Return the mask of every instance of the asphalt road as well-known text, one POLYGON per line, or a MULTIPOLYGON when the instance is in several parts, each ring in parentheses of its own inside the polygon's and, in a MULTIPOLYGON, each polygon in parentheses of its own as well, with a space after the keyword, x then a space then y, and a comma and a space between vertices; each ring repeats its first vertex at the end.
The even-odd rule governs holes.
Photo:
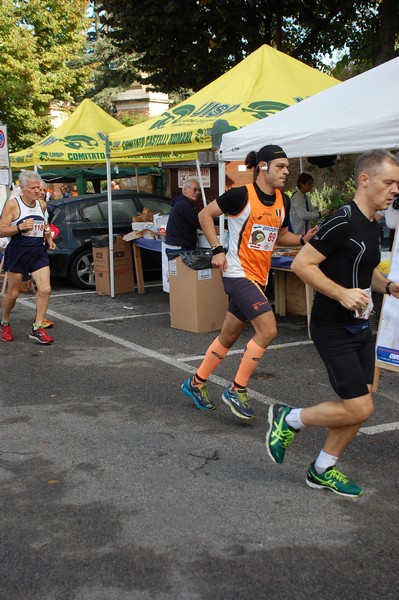
MULTIPOLYGON (((366 489, 363 497, 353 501, 325 491, 312 490, 305 484, 306 468, 317 454, 325 435, 322 430, 306 429, 296 437, 283 465, 272 464, 263 446, 268 405, 274 398, 299 407, 333 397, 323 365, 308 338, 304 317, 279 318, 279 337, 265 355, 250 385, 257 419, 249 424, 236 419, 220 397, 235 372, 241 353, 230 353, 213 377, 208 390, 218 409, 209 415, 198 411, 180 391, 181 382, 197 367, 214 334, 196 334, 170 329, 168 296, 158 287, 147 288, 146 295, 126 294, 113 299, 83 292, 54 281, 49 317, 55 321, 53 347, 40 346, 27 338, 34 313, 33 295, 23 294, 13 313, 14 342, 0 345, 2 382, 1 391, 0 493, 1 507, 0 600, 164 600, 353 599, 364 600, 398 598, 398 521, 399 374, 384 370, 381 377, 374 414, 340 462, 341 469, 366 489)), ((248 326, 236 350, 242 350, 252 331, 248 326)))

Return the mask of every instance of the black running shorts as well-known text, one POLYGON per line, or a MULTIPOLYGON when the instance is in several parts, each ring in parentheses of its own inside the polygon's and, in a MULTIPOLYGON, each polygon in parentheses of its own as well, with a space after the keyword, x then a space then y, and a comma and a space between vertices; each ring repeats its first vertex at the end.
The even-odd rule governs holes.
POLYGON ((363 396, 369 393, 368 385, 372 385, 374 377, 375 361, 375 342, 369 326, 359 332, 351 333, 342 325, 324 327, 316 325, 311 322, 310 329, 312 339, 326 367, 331 384, 334 390, 341 399, 349 399, 363 396))
POLYGON ((49 260, 47 251, 47 247, 43 244, 39 246, 21 246, 8 244, 5 250, 4 270, 13 273, 20 273, 27 276, 44 267, 49 266, 49 260))
POLYGON ((263 314, 272 310, 270 303, 265 295, 264 290, 259 284, 253 282, 246 278, 232 278, 224 277, 222 278, 225 291, 229 298, 228 311, 241 321, 245 322, 250 321, 263 314))

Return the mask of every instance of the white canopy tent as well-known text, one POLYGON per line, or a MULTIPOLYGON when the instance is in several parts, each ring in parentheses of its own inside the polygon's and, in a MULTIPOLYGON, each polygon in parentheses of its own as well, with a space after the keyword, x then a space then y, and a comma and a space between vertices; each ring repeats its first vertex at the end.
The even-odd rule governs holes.
POLYGON ((258 149, 266 144, 279 144, 290 158, 358 153, 375 148, 393 149, 399 147, 399 57, 313 96, 278 113, 233 132, 222 135, 221 154, 223 161, 244 160, 249 151, 258 149))

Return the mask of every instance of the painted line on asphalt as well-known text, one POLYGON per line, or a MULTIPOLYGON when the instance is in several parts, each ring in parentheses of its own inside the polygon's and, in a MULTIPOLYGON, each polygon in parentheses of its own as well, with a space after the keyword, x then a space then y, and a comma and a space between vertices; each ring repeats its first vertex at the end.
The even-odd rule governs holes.
POLYGON ((65 293, 55 294, 51 293, 51 298, 55 298, 72 296, 81 295, 87 295, 94 294, 97 292, 86 290, 88 291, 74 292, 65 293))
MULTIPOLYGON (((177 362, 175 357, 168 356, 129 341, 98 329, 92 326, 63 315, 53 310, 47 310, 46 315, 54 318, 69 324, 94 335, 100 338, 104 339, 158 361, 172 366, 189 374, 195 374, 196 368, 177 362)), ((264 395, 254 390, 248 389, 251 398, 256 399, 260 402, 267 405, 277 401, 276 399, 264 395)), ((225 388, 232 383, 230 381, 215 375, 211 375, 208 380, 225 388)), ((32 301, 19 298, 17 303, 32 308, 32 301)))
POLYGON ((167 315, 171 313, 168 311, 166 312, 148 313, 132 315, 119 316, 115 317, 110 317, 98 319, 83 320, 81 323, 96 323, 112 321, 122 321, 126 319, 140 318, 154 316, 167 315))
POLYGON ((392 423, 382 424, 374 426, 368 426, 360 428, 359 432, 368 435, 373 435, 389 431, 399 430, 399 422, 394 422, 392 423))
MULTIPOLYGON (((52 310, 47 310, 47 315, 58 319, 103 339, 110 341, 116 344, 144 355, 148 357, 170 365, 189 374, 194 374, 197 369, 184 364, 181 359, 162 354, 119 337, 97 329, 85 323, 83 323, 52 310)), ((361 428, 358 432, 371 435, 388 431, 399 429, 399 422, 361 428)), ((277 401, 276 399, 267 396, 249 388, 248 389, 250 397, 257 400, 262 403, 268 405, 277 401)), ((208 380, 225 388, 232 382, 213 374, 209 378, 208 380)), ((34 300, 28 300, 17 298, 19 303, 31 309, 35 304, 34 300)), ((292 345, 299 345, 312 343, 310 340, 303 342, 293 342, 292 345)), ((283 347, 288 345, 277 345, 276 346, 283 347)))
MULTIPOLYGON (((272 345, 268 346, 267 351, 272 350, 277 350, 286 348, 291 347, 313 344, 312 340, 303 340, 305 341, 287 343, 285 344, 280 344, 272 345)), ((195 356, 179 358, 176 358, 177 361, 182 362, 189 362, 203 359, 205 355, 197 355, 195 356)), ((229 356, 237 354, 242 354, 244 351, 244 349, 229 350, 229 356)))

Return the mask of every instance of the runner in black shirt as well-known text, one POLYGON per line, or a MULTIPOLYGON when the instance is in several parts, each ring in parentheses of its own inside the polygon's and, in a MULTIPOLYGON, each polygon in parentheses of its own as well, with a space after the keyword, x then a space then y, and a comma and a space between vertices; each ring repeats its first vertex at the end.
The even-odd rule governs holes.
POLYGON ((267 451, 274 462, 282 464, 286 450, 290 445, 296 432, 305 426, 325 427, 329 430, 323 448, 308 470, 306 482, 311 488, 328 489, 344 496, 357 497, 363 490, 335 467, 339 458, 352 441, 362 424, 373 412, 372 386, 374 374, 375 346, 368 320, 372 307, 371 288, 376 292, 389 294, 399 299, 399 283, 389 282, 376 268, 380 261, 379 228, 375 218, 376 212, 387 208, 398 191, 399 177, 399 158, 384 150, 373 150, 360 155, 355 167, 355 179, 357 186, 354 201, 338 210, 319 230, 293 261, 292 270, 316 291, 311 320, 312 338, 326 366, 332 387, 340 399, 301 409, 277 403, 269 408, 269 426, 266 439, 267 451))

